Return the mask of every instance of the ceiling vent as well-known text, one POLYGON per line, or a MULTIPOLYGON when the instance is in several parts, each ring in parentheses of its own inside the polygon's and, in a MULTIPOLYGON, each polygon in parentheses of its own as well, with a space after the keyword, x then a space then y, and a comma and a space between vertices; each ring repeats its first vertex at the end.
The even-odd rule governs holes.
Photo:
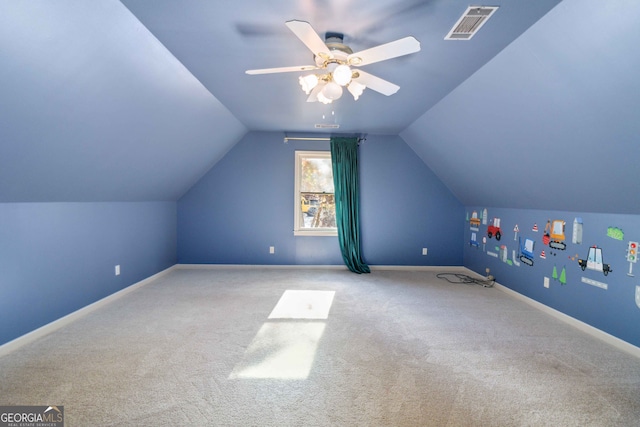
POLYGON ((340 125, 338 124, 315 124, 315 128, 324 129, 335 129, 339 128, 340 125))
POLYGON ((498 8, 497 6, 470 6, 456 23, 448 34, 443 38, 446 40, 470 40, 493 14, 498 8))

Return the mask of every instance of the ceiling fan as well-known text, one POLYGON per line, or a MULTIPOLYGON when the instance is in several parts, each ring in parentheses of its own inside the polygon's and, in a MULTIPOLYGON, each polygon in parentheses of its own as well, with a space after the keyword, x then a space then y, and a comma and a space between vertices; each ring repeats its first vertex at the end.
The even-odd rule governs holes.
POLYGON ((321 102, 327 104, 341 97, 344 86, 352 95, 356 101, 367 87, 387 96, 397 93, 399 86, 361 70, 355 68, 420 51, 420 42, 413 37, 407 37, 388 43, 354 53, 351 48, 343 44, 343 35, 339 33, 327 33, 325 42, 321 38, 308 22, 295 20, 285 22, 287 26, 314 54, 314 65, 307 65, 262 69, 247 70, 246 73, 251 75, 288 72, 298 72, 311 71, 312 73, 299 77, 299 82, 308 97, 307 102, 321 102))

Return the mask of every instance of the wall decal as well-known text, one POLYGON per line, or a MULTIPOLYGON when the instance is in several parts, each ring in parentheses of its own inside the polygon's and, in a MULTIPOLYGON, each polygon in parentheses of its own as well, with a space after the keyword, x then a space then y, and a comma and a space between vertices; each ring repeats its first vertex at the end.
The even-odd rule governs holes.
POLYGON ((575 244, 581 244, 582 242, 583 226, 583 221, 581 217, 576 217, 575 219, 574 217, 573 228, 572 243, 575 244))
POLYGON ((497 258, 500 256, 498 254, 493 252, 487 251, 487 253, 486 251, 487 255, 497 258))
POLYGON ((488 237, 490 238, 495 235, 496 240, 500 240, 501 239, 500 218, 493 218, 490 225, 488 226, 487 233, 488 237))
POLYGON ((623 240, 624 238, 624 234, 623 230, 617 227, 608 227, 607 232, 607 236, 617 240, 623 240))
POLYGON ((482 240, 483 244, 483 252, 487 251, 486 250, 486 241, 487 243, 486 235, 485 238, 484 236, 482 240))
POLYGON ((472 214, 471 218, 469 220, 470 225, 470 229, 473 231, 479 231, 480 222, 480 218, 478 218, 478 214, 477 211, 473 211, 472 214))
POLYGON ((548 245, 550 241, 550 220, 548 220, 543 232, 542 240, 543 244, 548 246, 548 245))
POLYGON ((609 289, 608 288, 608 284, 591 279, 584 277, 582 277, 581 280, 584 283, 601 288, 605 290, 609 289))
POLYGON ((562 250, 566 250, 566 244, 564 243, 565 237, 565 227, 566 223, 562 220, 553 220, 555 221, 548 220, 544 230, 543 241, 544 244, 549 246, 551 249, 562 250))
POLYGON ((517 266, 518 267, 520 266, 520 262, 517 259, 516 254, 516 250, 512 250, 512 259, 513 265, 517 266))
POLYGON ((594 245, 595 246, 590 247, 587 258, 583 260, 584 259, 578 259, 578 263, 583 271, 587 268, 597 271, 601 271, 606 277, 612 270, 609 264, 603 263, 602 249, 594 245))
POLYGON ((473 233, 472 231, 470 241, 470 246, 478 248, 479 246, 479 244, 477 240, 477 235, 474 231, 473 233))
POLYGON ((499 257, 502 261, 508 265, 513 265, 513 263, 511 259, 509 259, 508 254, 508 249, 506 245, 501 245, 500 247, 496 247, 499 253, 499 257))
POLYGON ((542 250, 540 254, 540 258, 545 259, 546 259, 546 255, 544 250, 542 250))
POLYGON ((523 242, 520 238, 519 243, 519 252, 520 250, 519 260, 525 264, 529 266, 533 266, 534 262, 533 260, 534 256, 534 250, 535 242, 531 239, 525 239, 523 242))
POLYGON ((636 286, 635 299, 636 304, 639 309, 640 307, 640 286, 636 286))
POLYGON ((633 241, 629 241, 628 244, 627 253, 626 258, 629 263, 629 272, 626 274, 632 277, 634 276, 632 273, 633 264, 637 262, 638 253, 638 242, 633 241))
POLYGON ((495 248, 498 250, 499 258, 501 260, 504 262, 506 262, 508 257, 507 253, 507 249, 506 245, 502 245, 498 247, 495 248))
POLYGON ((519 228, 517 224, 516 224, 513 231, 514 231, 514 241, 518 240, 518 236, 519 228))
POLYGON ((563 268, 560 274, 561 275, 558 275, 557 268, 555 264, 554 265, 552 274, 552 278, 557 281, 559 281, 561 285, 565 285, 567 283, 566 276, 566 269, 564 265, 563 268))
POLYGON ((483 225, 487 225, 488 215, 487 209, 485 208, 482 213, 481 220, 482 218, 482 223, 483 225))
POLYGON ((534 223, 534 226, 532 227, 532 231, 536 232, 540 231, 538 229, 537 223, 534 223))

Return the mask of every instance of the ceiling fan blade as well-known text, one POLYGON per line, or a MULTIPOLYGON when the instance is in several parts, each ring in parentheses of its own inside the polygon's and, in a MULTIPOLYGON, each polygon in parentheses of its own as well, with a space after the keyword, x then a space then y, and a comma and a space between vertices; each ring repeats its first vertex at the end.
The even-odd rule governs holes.
POLYGON ((348 55, 348 62, 356 66, 361 66, 413 53, 420 51, 420 41, 411 36, 394 41, 348 55))
POLYGON ((388 96, 395 94, 399 89, 400 87, 390 82, 360 70, 356 72, 360 75, 356 78, 354 80, 364 85, 368 88, 388 96))
POLYGON ((287 27, 316 55, 323 54, 330 57, 330 50, 322 39, 309 23, 304 21, 293 20, 286 22, 287 27))
POLYGON ((318 84, 317 86, 313 88, 308 97, 306 101, 307 102, 317 102, 318 100, 317 96, 323 88, 325 84, 318 84))
POLYGON ((303 66, 297 66, 283 67, 262 69, 258 69, 246 70, 246 74, 254 75, 261 74, 279 73, 286 72, 306 71, 315 70, 319 68, 314 65, 305 65, 303 66))

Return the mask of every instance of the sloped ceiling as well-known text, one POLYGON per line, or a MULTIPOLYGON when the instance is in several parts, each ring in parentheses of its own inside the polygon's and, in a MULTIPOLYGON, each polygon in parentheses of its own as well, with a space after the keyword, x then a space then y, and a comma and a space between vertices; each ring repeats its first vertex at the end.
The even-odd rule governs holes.
POLYGON ((640 161, 638 146, 639 56, 636 52, 640 34, 634 26, 640 7, 635 0, 604 2, 578 0, 504 0, 490 3, 501 8, 472 40, 463 43, 442 40, 469 4, 462 0, 274 0, 269 2, 184 0, 98 0, 90 2, 29 0, 0 2, 0 202, 49 201, 176 200, 250 130, 310 135, 316 123, 337 124, 341 133, 401 135, 464 204, 602 212, 640 213, 640 198, 635 197, 636 180, 631 179, 640 161), (367 89, 358 102, 346 95, 331 106, 307 103, 294 74, 247 76, 244 70, 311 63, 310 51, 283 25, 289 19, 307 20, 321 35, 328 31, 344 32, 345 42, 357 51, 412 35, 422 43, 420 53, 367 66, 366 71, 400 85, 400 91, 389 98, 367 89))
POLYGON ((193 184, 246 133, 246 127, 236 118, 118 1, 28 1, 0 1, 0 202, 175 200, 193 184))
POLYGON ((639 182, 636 177, 640 168, 640 80, 637 76, 640 65, 638 20, 640 3, 636 1, 603 2, 580 0, 565 0, 491 61, 400 134, 457 196, 466 205, 640 214, 639 182))

